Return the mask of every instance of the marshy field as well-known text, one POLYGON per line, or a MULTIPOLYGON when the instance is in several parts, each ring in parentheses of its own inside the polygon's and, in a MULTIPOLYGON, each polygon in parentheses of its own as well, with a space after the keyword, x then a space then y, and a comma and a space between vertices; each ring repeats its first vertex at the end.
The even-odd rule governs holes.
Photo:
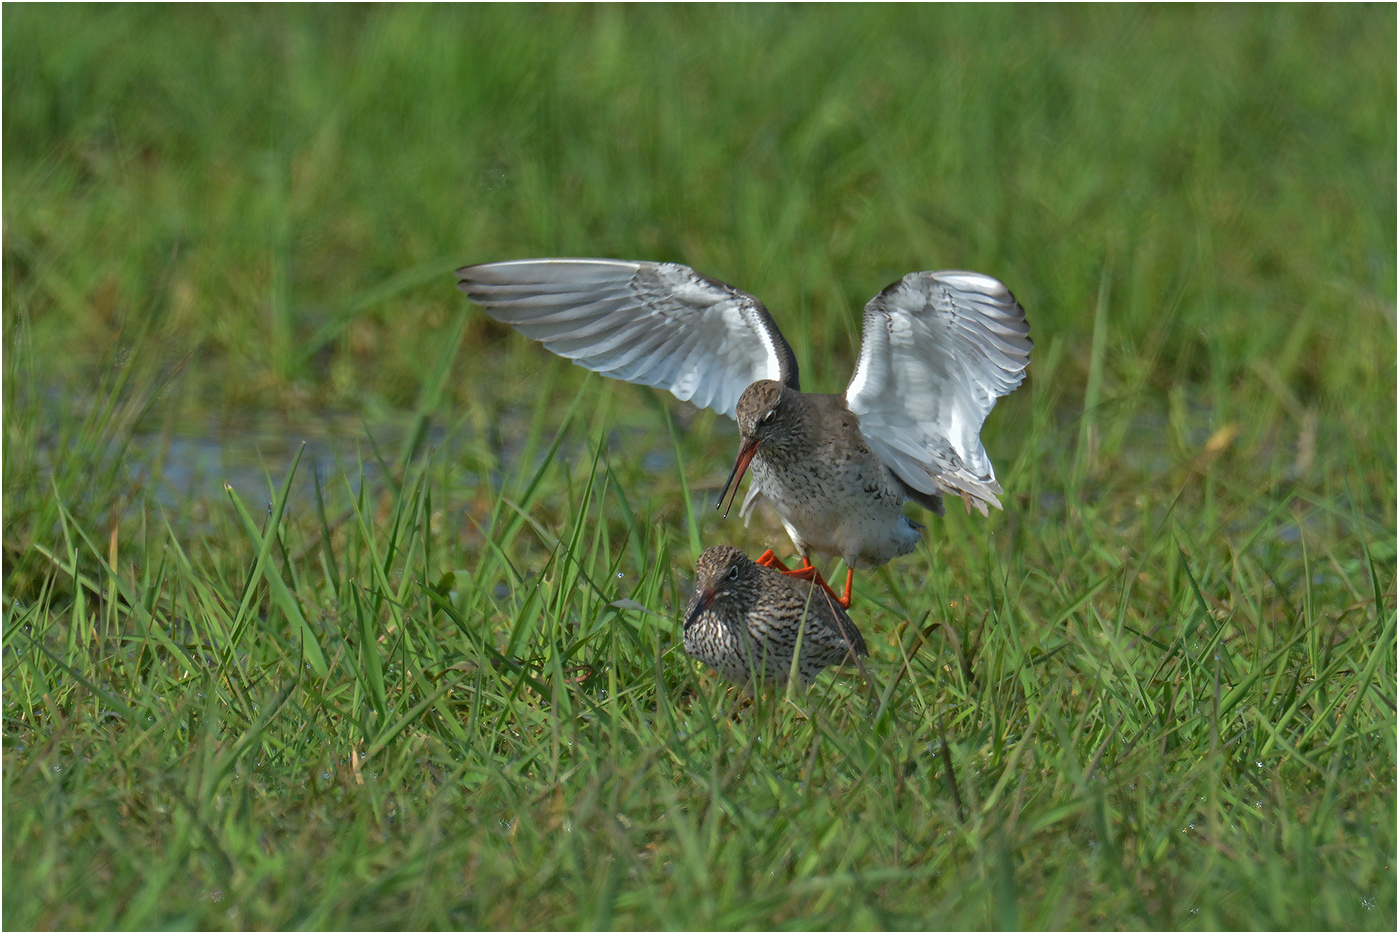
POLYGON ((1396 9, 1392 6, 1004 8, 979 6, 93 7, 7 4, 3 11, 3 921, 5 928, 941 928, 1384 929, 1396 928, 1396 9), (864 301, 910 270, 968 268, 1002 278, 1025 307, 1035 345, 1026 383, 994 409, 982 434, 1006 495, 988 520, 951 501, 916 553, 859 576, 852 616, 871 645, 866 670, 825 673, 809 691, 743 693, 684 655, 679 624, 702 548, 792 549, 773 511, 761 506, 749 527, 712 509, 738 447, 734 424, 661 393, 589 375, 487 318, 454 288, 457 265, 520 257, 573 255, 680 261, 760 296, 792 343, 808 390, 841 391, 854 365, 864 301))

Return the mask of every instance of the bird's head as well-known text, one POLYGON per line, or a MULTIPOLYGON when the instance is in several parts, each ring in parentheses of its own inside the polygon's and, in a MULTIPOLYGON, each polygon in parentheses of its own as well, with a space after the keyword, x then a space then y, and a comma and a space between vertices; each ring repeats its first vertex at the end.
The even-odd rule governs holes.
MULTIPOLYGON (((736 418, 740 427, 741 443, 734 467, 721 495, 717 508, 723 504, 732 486, 734 493, 727 498, 731 507, 742 478, 759 447, 766 442, 770 445, 787 431, 790 419, 785 418, 792 409, 785 404, 784 384, 771 380, 759 380, 750 384, 741 395, 736 406, 736 418)), ((726 516, 730 507, 724 507, 726 516)))
POLYGON ((758 565, 747 557, 740 549, 730 546, 714 546, 704 551, 696 563, 696 590, 692 608, 685 622, 687 630, 703 612, 716 605, 733 605, 745 609, 756 599, 761 572, 758 565))
POLYGON ((783 384, 773 380, 759 380, 750 384, 741 395, 736 405, 736 417, 742 437, 762 440, 771 434, 775 425, 780 422, 784 388, 783 384))

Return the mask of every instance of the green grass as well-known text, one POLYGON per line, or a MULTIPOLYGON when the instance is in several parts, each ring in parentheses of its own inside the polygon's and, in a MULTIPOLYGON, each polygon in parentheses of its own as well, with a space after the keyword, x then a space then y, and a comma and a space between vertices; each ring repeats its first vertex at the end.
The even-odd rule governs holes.
POLYGON ((10 6, 3 11, 4 632, 3 921, 5 927, 1395 928, 1396 910, 1395 10, 1390 7, 1016 9, 988 7, 176 8, 10 6), (788 545, 770 512, 747 528, 708 509, 733 457, 733 427, 658 394, 588 376, 486 321, 456 293, 449 270, 463 262, 564 253, 681 260, 759 294, 791 338, 810 389, 838 390, 850 370, 863 301, 907 270, 967 267, 1002 277, 1026 306, 1037 345, 1027 385, 997 407, 984 434, 1008 496, 989 521, 952 505, 916 554, 860 579, 854 617, 871 646, 870 679, 825 675, 806 697, 759 694, 749 705, 681 652, 678 620, 698 547, 788 545), (266 492, 188 482, 172 443, 265 418, 306 429, 340 423, 361 465, 346 478, 313 459, 266 459, 266 492), (388 447, 367 429, 396 425, 388 447))

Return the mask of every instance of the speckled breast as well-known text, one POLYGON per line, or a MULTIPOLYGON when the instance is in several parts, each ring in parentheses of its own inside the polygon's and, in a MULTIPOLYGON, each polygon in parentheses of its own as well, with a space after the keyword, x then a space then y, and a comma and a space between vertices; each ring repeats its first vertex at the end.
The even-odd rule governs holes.
POLYGON ((872 453, 829 460, 813 457, 795 469, 780 469, 766 458, 760 447, 750 467, 754 480, 783 520, 799 551, 814 551, 840 556, 854 567, 878 566, 915 550, 920 538, 919 529, 904 516, 900 507, 906 499, 883 464, 872 453))
POLYGON ((741 642, 742 637, 712 613, 704 613, 684 634, 683 645, 687 654, 712 668, 731 681, 744 682, 750 677, 746 648, 741 642))

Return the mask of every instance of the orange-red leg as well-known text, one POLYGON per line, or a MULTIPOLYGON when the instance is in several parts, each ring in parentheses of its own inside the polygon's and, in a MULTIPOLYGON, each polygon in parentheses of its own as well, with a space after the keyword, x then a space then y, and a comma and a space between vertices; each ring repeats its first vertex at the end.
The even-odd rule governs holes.
POLYGON ((809 558, 804 555, 802 564, 799 568, 791 570, 784 568, 782 570, 784 574, 812 582, 824 584, 821 576, 817 569, 811 564, 809 558))
POLYGON ((775 554, 770 548, 764 552, 756 561, 757 565, 774 568, 784 573, 789 573, 789 569, 775 554))
MULTIPOLYGON (((853 571, 848 569, 844 594, 839 596, 835 592, 824 579, 816 567, 812 565, 808 556, 804 555, 802 567, 792 570, 787 570, 784 566, 780 569, 785 574, 815 583, 821 587, 844 609, 848 609, 852 600, 853 571)), ((763 558, 772 556, 771 550, 758 560, 760 564, 764 564, 763 558)))

